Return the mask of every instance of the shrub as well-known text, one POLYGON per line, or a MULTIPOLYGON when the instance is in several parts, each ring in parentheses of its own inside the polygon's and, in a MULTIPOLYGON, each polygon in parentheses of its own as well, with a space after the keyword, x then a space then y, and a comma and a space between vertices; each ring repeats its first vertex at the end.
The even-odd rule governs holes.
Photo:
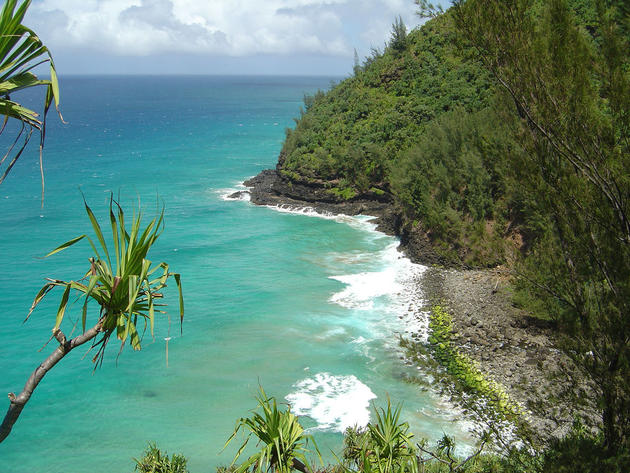
POLYGON ((188 473, 186 466, 187 460, 183 455, 177 454, 173 454, 171 458, 157 447, 155 443, 149 443, 144 455, 140 460, 134 459, 136 463, 135 471, 142 473, 188 473))

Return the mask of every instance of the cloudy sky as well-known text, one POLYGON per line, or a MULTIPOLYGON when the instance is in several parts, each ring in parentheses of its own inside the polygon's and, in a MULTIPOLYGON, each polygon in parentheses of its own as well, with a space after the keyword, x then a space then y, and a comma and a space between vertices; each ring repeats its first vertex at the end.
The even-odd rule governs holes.
POLYGON ((298 74, 345 75, 352 70, 354 48, 362 58, 369 54, 371 47, 381 47, 389 36, 393 20, 400 14, 409 29, 422 21, 416 14, 417 8, 413 0, 34 0, 25 21, 46 43, 53 53, 58 70, 67 73, 107 73, 298 74))

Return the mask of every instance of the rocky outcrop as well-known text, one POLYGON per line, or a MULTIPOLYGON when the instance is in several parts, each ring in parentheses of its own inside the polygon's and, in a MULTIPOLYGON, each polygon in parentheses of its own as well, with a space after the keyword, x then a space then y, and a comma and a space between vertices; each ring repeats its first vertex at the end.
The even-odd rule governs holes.
POLYGON ((377 217, 377 230, 401 238, 400 250, 415 263, 427 265, 439 265, 448 266, 448 262, 437 254, 425 232, 418 226, 406 221, 389 194, 383 193, 368 192, 346 200, 331 192, 327 182, 302 180, 298 181, 289 179, 276 170, 265 170, 243 183, 250 190, 234 192, 230 197, 241 198, 244 193, 248 193, 253 204, 294 208, 310 207, 322 213, 353 215, 365 214, 377 217))
POLYGON ((325 183, 317 181, 310 182, 304 180, 298 181, 288 179, 275 170, 265 170, 256 176, 244 182, 244 185, 250 188, 249 192, 253 203, 260 205, 305 207, 310 206, 322 212, 351 215, 366 214, 382 217, 391 207, 391 200, 388 194, 381 196, 368 193, 346 200, 332 193, 325 183))

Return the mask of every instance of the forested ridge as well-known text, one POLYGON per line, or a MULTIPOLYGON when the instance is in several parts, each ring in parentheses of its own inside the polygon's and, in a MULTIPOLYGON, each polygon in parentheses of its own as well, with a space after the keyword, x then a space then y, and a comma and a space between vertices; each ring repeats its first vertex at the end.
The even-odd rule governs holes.
POLYGON ((391 196, 410 224, 419 224, 427 231, 446 262, 470 265, 492 265, 501 262, 501 256, 491 246, 496 243, 494 221, 499 218, 505 226, 506 216, 504 177, 498 168, 511 144, 497 124, 496 96, 499 92, 491 73, 484 68, 471 46, 463 44, 455 29, 454 15, 449 11, 408 34, 395 32, 382 53, 376 50, 360 65, 355 65, 355 74, 326 93, 319 93, 305 99, 305 110, 293 130, 288 130, 279 163, 283 176, 296 181, 323 182, 330 194, 342 199, 381 194, 391 196))

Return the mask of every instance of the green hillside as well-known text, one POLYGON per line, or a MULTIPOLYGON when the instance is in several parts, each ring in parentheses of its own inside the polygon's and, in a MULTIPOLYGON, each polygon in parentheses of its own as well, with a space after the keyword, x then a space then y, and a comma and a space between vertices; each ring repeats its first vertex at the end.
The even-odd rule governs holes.
POLYGON ((355 66, 355 74, 326 93, 319 93, 305 99, 305 110, 293 130, 287 130, 287 136, 279 162, 282 174, 290 180, 323 183, 331 194, 343 199, 380 194, 391 195, 400 208, 407 227, 420 224, 432 240, 435 248, 446 263, 483 266, 499 264, 504 258, 501 241, 507 229, 503 178, 499 171, 503 154, 511 151, 504 132, 497 125, 495 98, 497 90, 490 73, 484 69, 471 48, 461 42, 457 35, 452 14, 448 12, 406 35, 401 24, 395 24, 392 38, 382 53, 376 51, 361 65, 355 66))

